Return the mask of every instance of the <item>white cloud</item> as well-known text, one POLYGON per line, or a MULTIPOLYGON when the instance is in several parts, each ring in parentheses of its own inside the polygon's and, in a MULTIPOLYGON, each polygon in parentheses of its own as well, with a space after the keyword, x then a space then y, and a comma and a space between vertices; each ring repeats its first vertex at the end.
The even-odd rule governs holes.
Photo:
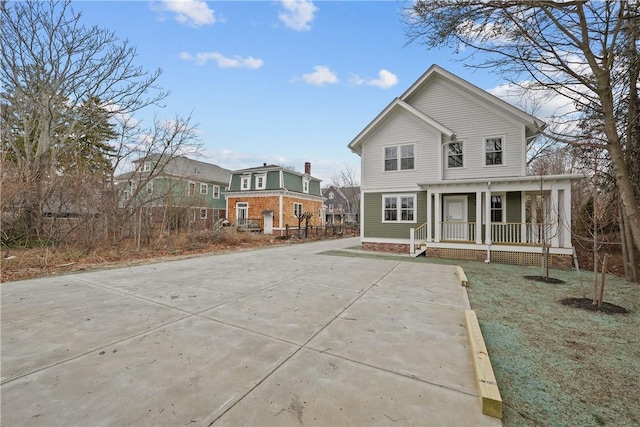
POLYGON ((307 83, 312 85, 321 86, 325 84, 333 84, 339 82, 337 75, 326 66, 314 66, 314 72, 308 73, 302 75, 302 80, 307 83))
POLYGON ((396 75, 385 69, 379 71, 377 79, 364 78, 356 74, 352 75, 349 81, 351 84, 359 86, 360 85, 366 85, 373 86, 385 89, 395 86, 398 82, 398 78, 396 75))
POLYGON ((309 24, 313 20, 318 9, 310 0, 283 0, 280 2, 283 9, 278 15, 280 20, 288 27, 298 31, 307 31, 311 29, 309 24))
POLYGON ((258 69, 264 64, 263 60, 255 58, 251 56, 244 58, 237 55, 231 58, 225 56, 218 52, 199 52, 194 55, 188 52, 181 52, 179 56, 182 60, 193 62, 198 65, 204 65, 211 60, 215 61, 220 68, 235 68, 258 69))
POLYGON ((199 0, 163 0, 159 3, 152 3, 152 7, 156 10, 162 12, 169 12, 173 14, 176 21, 185 24, 197 27, 204 25, 209 25, 213 24, 217 21, 213 10, 209 8, 206 2, 199 0))

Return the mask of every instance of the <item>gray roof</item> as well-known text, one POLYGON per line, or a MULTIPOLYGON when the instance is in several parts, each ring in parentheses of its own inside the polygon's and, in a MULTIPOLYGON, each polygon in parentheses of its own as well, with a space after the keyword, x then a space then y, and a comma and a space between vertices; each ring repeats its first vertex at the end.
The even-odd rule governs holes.
MULTIPOLYGON (((195 181, 203 181, 219 183, 228 185, 231 175, 231 171, 216 165, 192 159, 182 156, 171 157, 163 169, 160 175, 168 175, 175 176, 195 181)), ((128 179, 141 171, 140 164, 147 162, 157 162, 163 157, 159 155, 151 155, 139 159, 133 162, 136 166, 136 171, 124 173, 117 177, 118 180, 128 179)))

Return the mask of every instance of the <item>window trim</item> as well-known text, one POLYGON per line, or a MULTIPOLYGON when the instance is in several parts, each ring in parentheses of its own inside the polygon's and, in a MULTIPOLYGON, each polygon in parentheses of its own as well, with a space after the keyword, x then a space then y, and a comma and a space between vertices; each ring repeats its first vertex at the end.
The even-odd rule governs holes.
POLYGON ((394 194, 382 194, 381 203, 382 213, 381 222, 389 224, 404 223, 417 223, 418 203, 417 197, 417 193, 396 193, 394 194), (385 198, 396 198, 396 220, 385 220, 385 198), (402 220, 402 198, 413 198, 413 220, 402 220))
POLYGON ((199 194, 203 195, 207 195, 208 193, 208 184, 200 183, 199 184, 199 188, 200 186, 199 193, 199 194), (204 192, 203 190, 204 188, 204 192))
POLYGON ((212 188, 212 195, 213 199, 220 199, 220 186, 216 185, 213 185, 212 188))
POLYGON ((303 204, 298 202, 294 202, 293 207, 294 208, 293 211, 294 216, 297 218, 296 213, 296 207, 299 206, 300 206, 300 210, 299 211, 301 215, 304 211, 303 210, 303 204))
POLYGON ((247 191, 251 190, 251 174, 241 175, 240 190, 243 191, 247 191), (246 189, 245 186, 245 182, 246 184, 246 189))
POLYGON ((188 189, 187 193, 189 197, 194 197, 195 195, 195 185, 196 183, 192 181, 189 181, 188 184, 188 189))
POLYGON ((143 165, 143 172, 150 172, 151 170, 151 163, 149 162, 144 162, 143 165))
MULTIPOLYGON (((492 136, 488 136, 483 138, 483 167, 497 167, 506 166, 506 135, 494 135, 492 136), (495 139, 500 138, 502 142, 502 150, 499 152, 503 154, 501 159, 503 161, 499 164, 487 164, 487 148, 486 144, 488 139, 495 139)), ((495 153, 499 151, 494 151, 495 153)))
POLYGON ((262 173, 260 174, 256 174, 254 184, 255 182, 255 189, 258 190, 262 190, 266 189, 267 174, 266 173, 262 173), (259 180, 262 179, 262 185, 259 185, 259 180))
POLYGON ((455 170, 460 169, 464 169, 466 166, 466 140, 462 139, 448 142, 444 144, 445 148, 445 168, 455 170), (454 143, 458 143, 462 144, 462 166, 449 166, 449 146, 454 143))
POLYGON ((208 216, 208 209, 206 208, 200 208, 200 219, 202 220, 206 220, 208 216), (203 214, 204 212, 204 216, 203 214))
POLYGON ((148 180, 146 184, 146 193, 149 194, 153 194, 154 188, 154 181, 152 180, 148 180))
POLYGON ((303 188, 303 193, 308 194, 309 192, 310 186, 310 182, 309 178, 305 177, 304 176, 302 180, 303 188))
POLYGON ((489 196, 489 205, 490 203, 489 209, 490 217, 489 219, 491 224, 503 224, 507 222, 506 219, 506 207, 507 201, 506 196, 506 192, 492 192, 489 196), (494 210, 491 206, 491 198, 495 196, 500 196, 502 199, 502 205, 501 209, 502 217, 502 221, 498 222, 494 222, 492 219, 492 214, 494 210))
POLYGON ((401 172, 416 171, 416 157, 417 145, 414 141, 410 143, 406 143, 390 145, 384 146, 382 155, 383 161, 382 168, 383 172, 401 172), (407 146, 412 146, 412 151, 413 157, 402 157, 402 148, 407 146), (408 159, 413 158, 413 167, 404 169, 402 167, 402 159, 408 159), (387 159, 386 154, 388 148, 396 148, 396 157, 391 159, 387 159), (387 160, 395 160, 395 169, 386 169, 387 160))

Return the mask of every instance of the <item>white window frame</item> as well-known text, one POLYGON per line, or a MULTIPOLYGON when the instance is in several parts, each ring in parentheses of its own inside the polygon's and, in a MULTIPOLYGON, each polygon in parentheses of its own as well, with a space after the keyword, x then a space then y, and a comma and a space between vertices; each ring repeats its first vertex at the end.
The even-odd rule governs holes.
POLYGON ((452 141, 445 144, 445 165, 446 169, 462 169, 466 167, 466 140, 455 140, 457 141, 452 141), (449 166, 449 146, 452 144, 458 144, 456 143, 462 144, 462 166, 449 166))
POLYGON ((328 206, 328 210, 329 212, 333 212, 334 210, 334 206, 333 204, 329 204, 328 206))
POLYGON ((298 213, 298 211, 300 215, 301 214, 303 213, 303 205, 302 203, 294 202, 294 208, 293 212, 295 217, 298 213), (299 205, 299 209, 297 209, 298 207, 299 205))
POLYGON ((416 170, 416 143, 408 143, 406 144, 391 145, 383 147, 383 172, 388 172, 411 171, 416 170), (412 151, 413 157, 402 157, 403 147, 407 147, 412 146, 412 151), (413 158, 413 164, 411 168, 402 168, 402 159, 413 158), (387 159, 386 154, 388 148, 395 148, 396 152, 396 158, 387 159), (387 169, 387 160, 395 160, 395 169, 387 169))
POLYGON ((308 194, 309 192, 309 179, 305 177, 304 176, 302 181, 303 185, 303 193, 308 194))
POLYGON ((331 192, 329 194, 329 199, 332 199, 330 200, 334 199, 334 194, 335 193, 331 192))
POLYGON ((199 191, 201 195, 207 195, 208 193, 208 185, 203 183, 200 183, 199 186, 200 186, 200 190, 199 191))
POLYGON ((212 195, 213 199, 219 199, 220 197, 220 186, 214 185, 212 188, 212 195))
POLYGON ((383 223, 417 223, 417 193, 408 193, 404 194, 382 194, 382 217, 381 219, 383 223), (395 208, 396 212, 396 220, 386 220, 385 217, 386 204, 385 201, 390 198, 396 198, 396 204, 395 208), (402 220, 402 211, 407 209, 402 207, 402 198, 409 198, 413 199, 413 207, 411 208, 413 220, 402 220))
POLYGON ((195 195, 195 188, 196 183, 192 181, 189 181, 188 184, 188 192, 187 192, 189 197, 194 197, 195 195))
POLYGON ((208 209, 206 208, 200 208, 200 219, 202 220, 206 220, 208 215, 208 209))
MULTIPOLYGON (((493 135, 495 136, 490 136, 483 138, 483 157, 484 155, 483 164, 486 167, 495 167, 506 166, 506 137, 503 135, 493 135), (501 164, 487 164, 487 154, 489 154, 487 150, 487 141, 491 139, 497 139, 499 138, 502 142, 502 150, 500 151, 501 155, 501 164)), ((499 151, 492 151, 492 153, 496 153, 499 151)))
MULTIPOLYGON (((491 197, 498 196, 502 197, 502 222, 494 222, 498 224, 506 223, 506 207, 507 201, 506 196, 506 192, 492 192, 488 198, 488 202, 491 206, 491 197)), ((485 204, 485 200, 483 200, 482 207, 482 224, 486 224, 485 204)), ((492 214, 493 210, 490 205, 489 211, 490 215, 492 214)), ((489 218, 491 221, 491 216, 489 218)), ((494 223, 492 220, 491 223, 494 223)))
POLYGON ((258 190, 262 190, 266 189, 266 180, 267 176, 265 172, 261 174, 256 174, 255 177, 255 189, 258 190), (259 182, 262 181, 261 183, 259 182))
POLYGON ((240 187, 241 191, 247 191, 251 189, 251 184, 250 180, 251 176, 249 173, 249 175, 245 175, 241 176, 241 183, 240 187))
POLYGON ((151 180, 146 183, 146 190, 147 194, 152 194, 154 189, 154 184, 153 180, 151 180))
POLYGON ((149 162, 144 162, 143 165, 143 172, 150 172, 151 170, 151 163, 149 162))

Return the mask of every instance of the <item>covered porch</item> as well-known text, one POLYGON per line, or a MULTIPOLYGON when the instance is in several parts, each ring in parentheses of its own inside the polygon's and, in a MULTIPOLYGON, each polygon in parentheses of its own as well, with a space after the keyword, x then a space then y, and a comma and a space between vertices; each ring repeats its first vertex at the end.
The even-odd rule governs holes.
POLYGON ((464 258, 472 258, 490 261, 492 252, 540 253, 540 248, 544 245, 550 248, 550 253, 572 255, 571 230, 571 181, 582 177, 574 175, 555 176, 532 176, 512 178, 442 181, 420 184, 420 188, 426 192, 426 207, 428 221, 410 230, 410 253, 415 256, 422 254, 444 254, 456 252, 458 256, 449 256, 455 258, 464 255, 464 251, 471 251, 464 258))

